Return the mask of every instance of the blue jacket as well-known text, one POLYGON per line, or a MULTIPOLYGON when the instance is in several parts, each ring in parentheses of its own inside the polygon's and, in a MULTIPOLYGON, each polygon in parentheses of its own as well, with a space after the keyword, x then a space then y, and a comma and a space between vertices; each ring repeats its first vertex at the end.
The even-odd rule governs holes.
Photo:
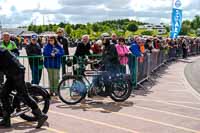
POLYGON ((61 65, 62 61, 62 57, 64 54, 64 50, 60 45, 56 45, 54 48, 51 44, 47 44, 44 48, 43 54, 45 57, 44 62, 44 66, 47 68, 52 68, 59 69, 61 65), (54 57, 50 54, 55 53, 55 57, 54 57))
POLYGON ((133 42, 131 45, 129 50, 133 53, 132 54, 136 56, 136 57, 140 57, 141 55, 140 47, 138 46, 136 42, 133 42))

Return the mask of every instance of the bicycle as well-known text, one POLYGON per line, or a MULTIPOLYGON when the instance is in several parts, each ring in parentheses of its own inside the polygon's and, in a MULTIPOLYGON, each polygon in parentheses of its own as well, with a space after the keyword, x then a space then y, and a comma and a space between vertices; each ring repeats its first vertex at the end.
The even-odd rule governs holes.
MULTIPOLYGON (((113 100, 116 102, 122 102, 126 100, 130 97, 132 90, 131 84, 130 75, 122 74, 123 73, 118 73, 112 76, 105 76, 103 75, 108 75, 108 71, 100 71, 100 69, 92 70, 85 70, 86 63, 81 62, 81 68, 78 69, 82 72, 81 73, 80 75, 65 75, 59 84, 58 89, 58 95, 62 102, 63 102, 70 105, 74 105, 81 102, 86 96, 92 92, 93 92, 94 95, 99 95, 100 93, 105 91, 105 89, 108 89, 109 94, 108 96, 113 100), (98 84, 95 85, 88 77, 97 77, 98 79, 98 84)), ((86 64, 91 64, 95 62, 90 62, 86 64)))

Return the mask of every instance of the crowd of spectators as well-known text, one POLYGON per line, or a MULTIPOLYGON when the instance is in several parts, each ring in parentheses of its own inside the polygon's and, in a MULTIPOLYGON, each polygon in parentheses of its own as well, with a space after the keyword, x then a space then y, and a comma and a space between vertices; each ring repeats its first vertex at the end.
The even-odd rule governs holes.
MULTIPOLYGON (((111 71, 117 70, 118 65, 123 72, 126 73, 126 65, 129 64, 129 55, 133 55, 136 56, 139 62, 144 62, 144 53, 150 53, 162 51, 173 60, 177 58, 177 57, 187 59, 188 54, 195 54, 200 53, 200 38, 183 37, 179 37, 175 39, 166 38, 162 37, 142 36, 138 36, 130 37, 127 40, 123 37, 118 37, 114 32, 111 36, 107 33, 103 33, 98 40, 90 40, 89 35, 83 35, 82 39, 78 42, 70 42, 69 39, 64 36, 64 31, 61 27, 57 31, 57 36, 50 36, 46 38, 41 38, 36 35, 32 35, 30 39, 30 43, 26 45, 25 49, 26 49, 27 56, 34 56, 34 58, 29 57, 29 65, 31 69, 32 75, 32 84, 39 84, 41 79, 42 71, 44 67, 47 69, 50 89, 50 95, 57 95, 56 90, 60 77, 60 70, 62 67, 62 75, 66 74, 67 58, 62 56, 74 55, 76 57, 80 57, 89 56, 94 54, 101 55, 104 60, 101 62, 111 71), (76 49, 74 54, 69 51, 69 47, 70 43, 76 43, 76 49)), ((12 37, 7 33, 3 33, 3 37, 0 43, 0 47, 7 49, 14 53, 18 57, 20 53, 18 49, 22 48, 20 37, 12 37)), ((0 74, 1 83, 4 75, 0 74)), ((77 61, 73 59, 73 63, 77 63, 77 61)))

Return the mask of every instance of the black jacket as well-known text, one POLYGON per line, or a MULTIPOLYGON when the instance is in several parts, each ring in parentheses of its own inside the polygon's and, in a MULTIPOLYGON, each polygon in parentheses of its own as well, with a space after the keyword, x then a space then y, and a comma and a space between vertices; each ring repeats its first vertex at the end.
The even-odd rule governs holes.
POLYGON ((68 39, 64 37, 58 37, 57 39, 60 44, 63 45, 64 50, 65 54, 65 55, 69 55, 68 45, 69 45, 68 39))
POLYGON ((111 40, 111 44, 117 45, 116 44, 118 43, 117 40, 111 40))
MULTIPOLYGON (((39 44, 34 44, 36 45, 32 44, 30 44, 26 46, 26 51, 28 56, 42 56, 42 53, 41 48, 39 44)), ((42 57, 32 57, 34 58, 29 58, 29 63, 31 67, 36 66, 38 66, 43 65, 43 61, 42 57)))
POLYGON ((74 64, 78 63, 77 60, 78 60, 81 61, 79 60, 83 61, 83 58, 84 60, 86 56, 91 55, 90 50, 91 48, 90 43, 86 44, 86 45, 81 42, 80 43, 79 42, 74 55, 73 62, 74 64))
POLYGON ((4 73, 5 75, 9 77, 17 75, 20 73, 24 73, 25 68, 24 67, 19 61, 16 56, 9 51, 5 49, 1 48, 0 49, 0 71, 4 73))
POLYGON ((119 62, 118 55, 115 45, 109 45, 105 46, 105 47, 103 51, 102 60, 102 64, 116 67, 120 64, 119 62))
POLYGON ((90 51, 91 47, 89 43, 86 45, 85 45, 81 42, 80 42, 77 47, 75 54, 76 57, 84 57, 88 55, 91 55, 90 51))

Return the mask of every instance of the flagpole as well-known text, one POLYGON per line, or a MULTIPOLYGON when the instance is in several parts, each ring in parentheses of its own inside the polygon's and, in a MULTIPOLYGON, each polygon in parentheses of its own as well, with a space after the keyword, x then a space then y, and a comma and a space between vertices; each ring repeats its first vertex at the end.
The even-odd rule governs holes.
POLYGON ((171 10, 170 14, 171 12, 170 19, 170 33, 171 35, 172 27, 172 18, 173 14, 172 16, 173 10, 173 8, 174 0, 172 0, 171 10))

